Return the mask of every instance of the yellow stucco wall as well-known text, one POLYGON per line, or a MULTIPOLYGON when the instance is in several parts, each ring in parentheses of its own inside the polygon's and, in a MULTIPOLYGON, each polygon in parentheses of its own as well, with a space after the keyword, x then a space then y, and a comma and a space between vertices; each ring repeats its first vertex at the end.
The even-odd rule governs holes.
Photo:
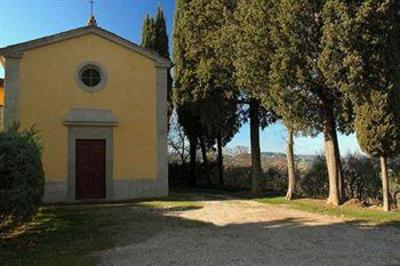
POLYGON ((65 180, 67 176, 67 150, 68 128, 62 124, 64 117, 70 108, 92 108, 111 109, 118 120, 118 126, 114 128, 114 158, 113 179, 140 179, 155 178, 156 174, 156 70, 153 61, 126 48, 93 34, 89 34, 80 37, 30 50, 25 52, 21 62, 20 75, 21 86, 18 106, 21 126, 27 128, 34 124, 40 132, 44 146, 43 164, 48 181, 58 181, 65 180), (94 93, 90 93, 83 90, 76 84, 75 77, 77 69, 84 61, 94 61, 99 63, 107 70, 107 83, 104 89, 94 93))

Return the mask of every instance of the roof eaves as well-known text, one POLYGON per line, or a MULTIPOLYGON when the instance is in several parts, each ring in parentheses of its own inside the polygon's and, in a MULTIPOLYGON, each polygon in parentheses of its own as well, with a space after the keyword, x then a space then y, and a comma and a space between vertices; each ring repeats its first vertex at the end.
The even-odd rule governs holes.
POLYGON ((170 67, 171 63, 168 59, 164 58, 157 54, 117 35, 104 29, 97 26, 86 26, 48 36, 26 42, 21 43, 13 45, 0 49, 0 55, 7 57, 21 57, 26 49, 27 50, 58 42, 68 39, 81 36, 85 34, 92 33, 96 34, 132 50, 156 62, 157 66, 162 67, 170 67))

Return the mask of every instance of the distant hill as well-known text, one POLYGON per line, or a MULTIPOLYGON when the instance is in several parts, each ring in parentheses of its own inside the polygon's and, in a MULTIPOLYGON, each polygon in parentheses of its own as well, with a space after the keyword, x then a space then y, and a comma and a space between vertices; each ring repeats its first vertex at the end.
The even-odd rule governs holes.
MULTIPOLYGON (((234 166, 251 167, 251 153, 239 153, 237 154, 226 154, 224 157, 224 162, 226 166, 234 166)), ((266 152, 261 152, 261 161, 263 166, 271 165, 271 163, 283 165, 286 165, 286 154, 282 153, 266 152)), ((303 155, 295 155, 295 160, 303 163, 308 164, 312 163, 316 156, 317 155, 303 155)))
POLYGON ((267 158, 286 158, 286 154, 282 153, 266 152, 262 152, 261 155, 262 157, 267 158))
MULTIPOLYGON (((286 159, 286 154, 277 152, 278 153, 270 152, 262 152, 261 154, 262 158, 269 159, 286 159)), ((308 155, 296 154, 295 157, 296 160, 303 160, 309 162, 313 161, 315 159, 316 155, 308 155)))
MULTIPOLYGON (((241 153, 232 154, 226 153, 224 155, 224 162, 227 166, 231 165, 238 166, 244 166, 246 167, 251 166, 251 154, 247 152, 243 152, 241 153)), ((261 152, 261 158, 262 164, 268 164, 272 161, 277 162, 284 164, 286 163, 286 154, 278 152, 261 152)), ((299 162, 301 161, 307 164, 311 163, 315 159, 316 155, 307 155, 297 154, 294 159, 299 162)), ((179 155, 174 153, 170 153, 170 161, 180 161, 179 155)), ((208 158, 211 160, 215 160, 215 154, 210 153, 208 158)), ((202 155, 198 154, 199 161, 202 161, 201 156, 202 155)))

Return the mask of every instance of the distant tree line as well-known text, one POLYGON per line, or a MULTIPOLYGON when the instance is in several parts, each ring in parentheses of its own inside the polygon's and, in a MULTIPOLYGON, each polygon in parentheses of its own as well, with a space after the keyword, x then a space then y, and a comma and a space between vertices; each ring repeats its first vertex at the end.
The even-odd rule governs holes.
MULTIPOLYGON (((174 104, 179 123, 189 143, 190 165, 190 185, 196 185, 196 154, 199 146, 204 162, 208 162, 207 151, 216 147, 220 186, 224 185, 222 147, 226 145, 238 131, 243 123, 249 122, 250 128, 252 192, 261 193, 261 175, 262 175, 259 131, 280 119, 288 129, 287 154, 288 183, 287 200, 296 196, 297 179, 294 165, 293 136, 298 135, 313 136, 322 133, 324 137, 325 158, 328 175, 328 203, 337 206, 343 203, 346 197, 343 168, 337 135, 356 133, 361 150, 380 161, 384 211, 390 210, 390 197, 387 166, 387 159, 397 155, 400 149, 400 2, 395 0, 375 0, 353 1, 329 0, 318 1, 300 0, 177 0, 173 38, 174 88, 171 98, 174 104)), ((149 17, 145 19, 143 45, 162 54, 156 44, 157 37, 149 37, 146 32, 157 32, 158 14, 155 22, 149 17)))

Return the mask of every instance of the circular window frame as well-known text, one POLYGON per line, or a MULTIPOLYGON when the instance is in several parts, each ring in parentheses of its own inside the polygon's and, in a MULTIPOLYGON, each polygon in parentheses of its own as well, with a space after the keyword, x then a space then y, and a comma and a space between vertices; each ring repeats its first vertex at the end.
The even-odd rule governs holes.
POLYGON ((91 93, 96 92, 101 90, 105 87, 107 80, 107 74, 105 68, 100 64, 96 62, 92 61, 87 61, 81 64, 80 64, 76 71, 75 76, 75 80, 79 88, 91 93), (81 76, 83 71, 87 70, 89 68, 93 68, 100 73, 100 82, 95 86, 89 86, 85 84, 82 80, 81 76))

